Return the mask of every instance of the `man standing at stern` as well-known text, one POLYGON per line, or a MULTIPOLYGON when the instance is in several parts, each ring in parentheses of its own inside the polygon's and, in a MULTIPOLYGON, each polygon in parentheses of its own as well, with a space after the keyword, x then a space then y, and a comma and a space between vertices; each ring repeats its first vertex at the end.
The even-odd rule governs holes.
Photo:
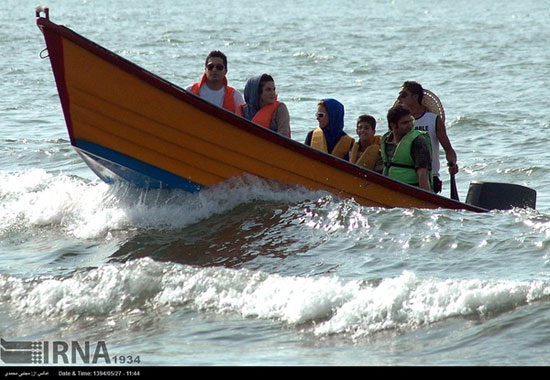
POLYGON ((432 164, 433 186, 436 193, 441 192, 442 187, 442 183, 439 177, 440 165, 439 147, 442 146, 445 152, 450 175, 455 175, 459 170, 457 163, 457 156, 455 151, 452 146, 447 134, 445 124, 440 116, 430 111, 423 104, 424 89, 419 83, 412 81, 407 81, 403 83, 398 96, 397 103, 409 109, 415 120, 414 128, 428 133, 431 139, 432 147, 432 155, 433 159, 432 164))

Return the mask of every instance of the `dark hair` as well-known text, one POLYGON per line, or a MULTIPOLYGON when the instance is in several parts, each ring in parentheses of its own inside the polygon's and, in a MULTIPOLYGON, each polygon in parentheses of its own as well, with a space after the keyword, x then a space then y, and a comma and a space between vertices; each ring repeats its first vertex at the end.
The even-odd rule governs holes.
POLYGON ((402 87, 406 89, 413 94, 419 95, 418 96, 418 103, 422 105, 423 93, 423 87, 418 82, 412 81, 405 81, 402 86, 402 87))
POLYGON ((409 109, 399 104, 396 104, 396 105, 389 109, 388 113, 387 114, 388 128, 391 130, 390 124, 397 124, 400 119, 404 116, 408 115, 412 115, 409 109))
POLYGON ((225 54, 220 51, 216 50, 210 52, 205 61, 205 68, 208 64, 209 59, 214 57, 221 58, 226 69, 227 67, 227 58, 225 54))
POLYGON ((374 117, 370 115, 366 114, 362 115, 360 115, 357 120, 357 125, 361 122, 366 122, 371 125, 371 126, 374 132, 376 128, 376 121, 374 117))
POLYGON ((264 73, 261 77, 260 79, 258 91, 260 95, 262 93, 264 84, 268 82, 274 82, 274 80, 272 76, 264 73))

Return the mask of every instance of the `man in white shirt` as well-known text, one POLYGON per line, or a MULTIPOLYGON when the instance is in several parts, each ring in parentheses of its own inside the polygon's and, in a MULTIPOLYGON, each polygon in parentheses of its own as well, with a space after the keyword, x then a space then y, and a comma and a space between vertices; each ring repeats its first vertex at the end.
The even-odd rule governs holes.
POLYGON ((434 191, 437 193, 441 192, 441 181, 439 177, 440 162, 439 161, 439 149, 440 143, 445 152, 450 175, 455 175, 459 169, 457 165, 457 155, 448 137, 444 123, 440 116, 431 112, 422 104, 422 100, 424 93, 424 89, 419 83, 411 81, 405 81, 400 90, 397 101, 410 110, 412 115, 415 119, 415 129, 426 132, 430 135, 432 143, 432 159, 433 157, 432 168, 434 191))
POLYGON ((189 86, 185 89, 195 94, 219 107, 222 107, 232 112, 236 112, 237 108, 241 105, 245 103, 242 94, 232 87, 228 86, 226 77, 227 71, 227 58, 221 51, 212 51, 207 57, 205 63, 205 71, 200 81, 189 86))

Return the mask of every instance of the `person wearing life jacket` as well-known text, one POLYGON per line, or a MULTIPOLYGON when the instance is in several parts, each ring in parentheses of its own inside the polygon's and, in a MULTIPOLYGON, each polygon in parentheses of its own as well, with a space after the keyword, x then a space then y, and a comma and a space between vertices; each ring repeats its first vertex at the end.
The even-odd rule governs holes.
POLYGON ((388 111, 387 118, 390 131, 389 131, 382 136, 381 147, 380 151, 384 165, 384 169, 383 174, 392 178, 406 183, 412 185, 418 186, 425 190, 432 191, 431 170, 432 159, 431 152, 431 142, 428 134, 424 132, 414 129, 414 119, 411 114, 409 109, 399 104, 397 104, 388 111))
POLYGON ((446 131, 445 124, 440 116, 432 112, 422 103, 424 94, 424 89, 418 82, 410 81, 405 81, 400 89, 397 102, 410 110, 412 115, 415 119, 415 129, 427 132, 431 136, 433 158, 432 156, 432 169, 434 185, 434 191, 437 193, 441 192, 442 187, 442 183, 439 178, 440 162, 439 150, 440 144, 444 149, 450 174, 455 175, 459 170, 457 163, 457 155, 451 143, 446 131))
POLYGON ((194 83, 185 89, 219 107, 235 112, 240 105, 244 104, 244 100, 241 93, 232 87, 228 86, 228 82, 226 77, 227 71, 227 59, 224 53, 220 51, 211 51, 207 57, 205 63, 205 71, 202 76, 200 81, 194 83))
POLYGON ((317 106, 316 118, 319 126, 314 130, 309 132, 304 143, 316 149, 333 155, 342 159, 349 160, 349 154, 351 147, 355 140, 344 132, 344 106, 338 101, 334 99, 328 98, 320 101, 317 106))
POLYGON ((350 162, 381 173, 383 169, 383 165, 380 153, 381 136, 375 135, 376 129, 376 120, 373 116, 364 114, 358 117, 356 130, 359 140, 353 144, 349 154, 349 158, 350 162))
POLYGON ((237 114, 253 122, 278 133, 286 137, 291 137, 289 112, 285 104, 277 100, 277 96, 274 79, 269 74, 263 74, 249 79, 245 86, 244 93, 245 103, 237 108, 237 114))

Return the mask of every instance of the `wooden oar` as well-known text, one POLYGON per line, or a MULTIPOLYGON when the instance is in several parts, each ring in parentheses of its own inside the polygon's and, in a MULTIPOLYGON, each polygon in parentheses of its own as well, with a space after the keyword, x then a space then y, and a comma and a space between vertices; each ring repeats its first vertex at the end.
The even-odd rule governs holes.
POLYGON ((456 175, 452 174, 450 176, 450 185, 451 183, 450 195, 451 199, 458 201, 459 201, 459 198, 456 183, 455 176, 456 175))

